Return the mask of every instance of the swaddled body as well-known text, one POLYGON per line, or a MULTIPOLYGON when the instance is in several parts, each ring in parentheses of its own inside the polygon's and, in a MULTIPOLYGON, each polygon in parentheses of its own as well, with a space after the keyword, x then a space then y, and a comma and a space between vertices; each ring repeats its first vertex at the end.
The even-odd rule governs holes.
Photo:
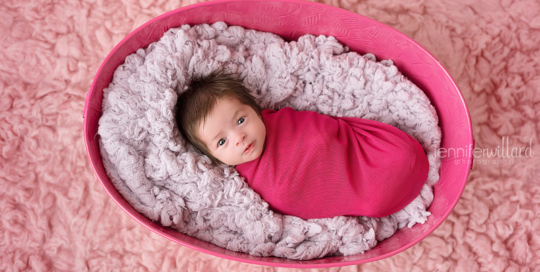
POLYGON ((266 130, 266 140, 261 155, 254 160, 237 165, 236 169, 247 181, 252 188, 269 204, 272 209, 283 214, 292 215, 305 219, 320 218, 329 218, 342 215, 380 217, 387 216, 402 209, 418 195, 427 178, 429 163, 420 144, 405 132, 384 123, 352 117, 333 117, 310 111, 297 111, 289 107, 278 110, 262 110, 262 117, 266 130))

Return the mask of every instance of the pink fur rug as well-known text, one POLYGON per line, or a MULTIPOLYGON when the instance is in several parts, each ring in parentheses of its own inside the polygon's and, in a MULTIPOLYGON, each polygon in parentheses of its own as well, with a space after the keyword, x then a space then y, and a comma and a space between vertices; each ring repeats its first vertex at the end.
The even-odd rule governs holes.
MULTIPOLYGON (((1 0, 0 5, 0 271, 295 271, 300 269, 264 267, 226 260, 183 247, 153 233, 129 217, 110 199, 94 176, 85 151, 82 133, 82 119, 85 95, 100 64, 116 43, 141 24, 165 12, 198 1, 138 0, 1 0)), ((365 0, 327 0, 322 2, 356 12, 392 26, 419 42, 441 61, 456 81, 464 95, 470 110, 477 147, 488 152, 479 152, 461 200, 445 222, 432 234, 406 251, 381 261, 355 266, 309 270, 319 271, 540 271, 540 144, 538 140, 540 103, 540 4, 533 0, 365 0), (487 156, 502 146, 503 139, 508 147, 532 147, 532 156, 513 159, 487 156)))

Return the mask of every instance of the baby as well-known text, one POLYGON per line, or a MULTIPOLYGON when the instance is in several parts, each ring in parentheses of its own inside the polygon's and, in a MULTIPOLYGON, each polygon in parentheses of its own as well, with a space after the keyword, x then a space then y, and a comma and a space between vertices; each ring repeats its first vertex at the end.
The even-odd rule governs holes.
POLYGON ((357 216, 384 217, 401 210, 417 196, 426 180, 429 166, 427 157, 419 143, 405 132, 384 123, 352 117, 333 117, 311 111, 296 111, 289 107, 278 110, 261 110, 242 82, 229 75, 214 72, 207 76, 193 80, 188 89, 178 98, 176 120, 179 128, 184 137, 216 164, 223 163, 234 166, 240 175, 244 177, 251 188, 261 196, 272 209, 283 214, 296 216, 304 219, 327 218, 344 215, 357 216))

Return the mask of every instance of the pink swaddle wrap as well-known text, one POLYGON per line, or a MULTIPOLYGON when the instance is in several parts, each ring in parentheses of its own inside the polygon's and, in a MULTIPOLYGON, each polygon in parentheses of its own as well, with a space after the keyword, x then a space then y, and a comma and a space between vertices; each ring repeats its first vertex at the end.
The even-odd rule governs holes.
POLYGON ((271 209, 286 215, 293 215, 304 219, 327 218, 344 215, 378 217, 387 216, 402 209, 418 195, 427 178, 429 164, 420 143, 404 132, 394 127, 380 122, 351 117, 332 117, 312 111, 297 111, 288 107, 277 111, 269 109, 261 111, 267 134, 263 152, 257 159, 236 166, 236 170, 246 179, 250 187, 256 192, 269 204, 271 209))

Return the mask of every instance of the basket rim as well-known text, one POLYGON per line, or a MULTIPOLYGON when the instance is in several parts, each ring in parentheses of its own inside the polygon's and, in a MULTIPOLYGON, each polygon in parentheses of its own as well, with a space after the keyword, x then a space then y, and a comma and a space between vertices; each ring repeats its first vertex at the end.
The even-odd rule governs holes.
MULTIPOLYGON (((91 110, 90 102, 93 95, 102 90, 96 91, 96 83, 104 68, 112 57, 126 42, 156 21, 160 21, 177 13, 183 12, 202 7, 234 2, 258 3, 263 2, 282 2, 293 3, 327 9, 337 12, 341 12, 351 16, 359 16, 364 20, 368 20, 383 27, 387 30, 398 34, 417 47, 437 64, 439 69, 450 81, 457 92, 458 97, 465 112, 466 123, 468 130, 465 136, 467 142, 472 144, 474 149, 474 139, 472 133, 472 124, 470 114, 463 95, 452 77, 440 62, 428 51, 415 41, 399 31, 385 24, 351 11, 324 4, 299 0, 270 0, 266 1, 254 0, 214 0, 185 6, 165 13, 143 24, 131 32, 111 50, 102 63, 97 71, 89 91, 86 96, 84 111, 83 130, 86 150, 94 173, 105 190, 118 206, 139 223, 159 235, 179 244, 204 253, 223 258, 251 264, 280 267, 299 268, 322 268, 360 264, 380 260, 394 255, 406 250, 419 242, 429 235, 442 224, 457 204, 460 197, 448 204, 448 208, 441 216, 439 221, 434 223, 430 229, 409 243, 390 252, 369 258, 350 261, 345 260, 345 256, 327 257, 305 261, 273 257, 257 257, 224 249, 223 250, 232 252, 236 255, 245 255, 246 259, 221 253, 191 244, 176 238, 156 229, 150 219, 146 218, 136 211, 128 204, 129 208, 125 206, 126 202, 122 197, 118 198, 113 196, 119 194, 113 186, 111 181, 106 177, 99 176, 97 169, 103 167, 100 155, 98 153, 100 166, 96 164, 89 144, 91 140, 88 134, 89 120, 88 115, 91 110), (329 258, 343 259, 335 262, 319 262, 329 258)), ((458 190, 459 197, 463 193, 472 165, 465 170, 465 180, 458 190)))

